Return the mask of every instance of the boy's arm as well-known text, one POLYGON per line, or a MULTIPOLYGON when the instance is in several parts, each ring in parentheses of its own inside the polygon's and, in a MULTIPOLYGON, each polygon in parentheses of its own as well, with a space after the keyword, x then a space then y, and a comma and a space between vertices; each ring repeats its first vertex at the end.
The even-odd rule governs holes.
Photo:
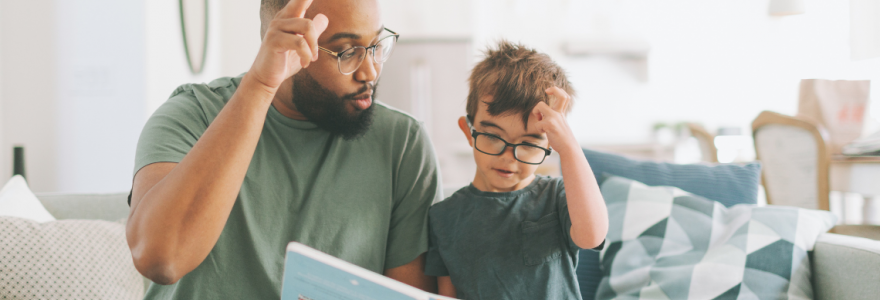
POLYGON ((582 151, 566 121, 564 113, 570 101, 570 96, 558 87, 553 87, 544 91, 551 97, 550 106, 543 102, 539 102, 532 112, 536 128, 547 135, 551 147, 559 153, 561 162, 561 172, 563 177, 569 213, 572 224, 570 231, 571 237, 577 246, 583 249, 591 249, 600 245, 604 240, 608 230, 608 216, 607 209, 594 175, 582 151))
POLYGON ((451 281, 451 276, 441 276, 437 278, 438 294, 449 297, 456 298, 456 291, 451 281))

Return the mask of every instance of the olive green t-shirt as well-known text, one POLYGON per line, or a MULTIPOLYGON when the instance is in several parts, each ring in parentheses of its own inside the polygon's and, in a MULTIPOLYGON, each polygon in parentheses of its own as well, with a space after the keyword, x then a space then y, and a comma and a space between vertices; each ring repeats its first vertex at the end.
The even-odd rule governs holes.
MULTIPOLYGON (((151 285, 144 299, 279 299, 286 244, 297 241, 378 273, 408 263, 427 250, 427 213, 431 203, 441 197, 438 170, 432 146, 420 122, 403 113, 376 102, 373 123, 364 136, 354 140, 345 140, 317 127, 314 123, 286 118, 273 107, 269 109, 259 141, 234 206, 217 243, 203 262, 173 285, 151 285)), ((135 173, 146 165, 158 162, 180 162, 233 95, 242 77, 217 79, 209 84, 189 84, 179 87, 146 123, 137 146, 135 173)))

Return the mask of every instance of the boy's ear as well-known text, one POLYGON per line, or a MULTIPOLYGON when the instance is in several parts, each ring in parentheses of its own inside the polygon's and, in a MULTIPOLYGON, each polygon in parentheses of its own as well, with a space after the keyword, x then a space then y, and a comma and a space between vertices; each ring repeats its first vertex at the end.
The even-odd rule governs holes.
POLYGON ((467 124, 467 121, 465 116, 463 116, 459 118, 458 123, 459 127, 466 137, 470 146, 473 147, 473 137, 471 136, 471 132, 467 124))

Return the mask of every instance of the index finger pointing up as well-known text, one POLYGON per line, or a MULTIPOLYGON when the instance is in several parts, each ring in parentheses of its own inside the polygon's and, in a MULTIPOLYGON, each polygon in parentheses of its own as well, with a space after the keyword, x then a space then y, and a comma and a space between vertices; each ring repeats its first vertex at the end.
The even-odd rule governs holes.
POLYGON ((290 0, 285 7, 281 9, 280 16, 287 18, 303 18, 307 9, 311 4, 313 0, 290 0))

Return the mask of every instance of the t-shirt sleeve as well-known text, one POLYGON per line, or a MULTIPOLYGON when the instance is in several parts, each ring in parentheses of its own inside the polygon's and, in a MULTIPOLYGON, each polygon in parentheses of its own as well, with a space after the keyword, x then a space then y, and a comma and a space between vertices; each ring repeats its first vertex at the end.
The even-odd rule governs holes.
MULTIPOLYGON (((557 182, 557 188, 558 192, 557 194, 558 212, 564 232, 568 242, 568 247, 571 249, 581 249, 573 240, 571 236, 571 232, 572 222, 570 217, 566 195, 564 185, 562 178, 559 178, 557 182)), ((603 241, 600 245, 594 248, 590 249, 591 250, 599 251, 603 249, 605 242, 603 241)))
POLYGON ((409 136, 405 143, 400 162, 397 166, 393 196, 394 204, 390 222, 385 264, 385 270, 401 266, 412 261, 421 254, 426 252, 428 247, 428 230, 427 219, 429 207, 441 197, 440 186, 440 176, 433 147, 425 131, 420 124, 411 128, 409 136))
POLYGON ((425 274, 431 276, 449 276, 449 273, 445 263, 442 258, 439 251, 439 243, 440 241, 433 227, 429 224, 429 247, 426 256, 425 274))
POLYGON ((157 109, 147 121, 138 140, 135 159, 134 176, 142 168, 150 164, 160 162, 180 162, 183 158, 192 148, 207 128, 208 124, 204 113, 192 92, 181 87, 176 91, 172 97, 157 109))

